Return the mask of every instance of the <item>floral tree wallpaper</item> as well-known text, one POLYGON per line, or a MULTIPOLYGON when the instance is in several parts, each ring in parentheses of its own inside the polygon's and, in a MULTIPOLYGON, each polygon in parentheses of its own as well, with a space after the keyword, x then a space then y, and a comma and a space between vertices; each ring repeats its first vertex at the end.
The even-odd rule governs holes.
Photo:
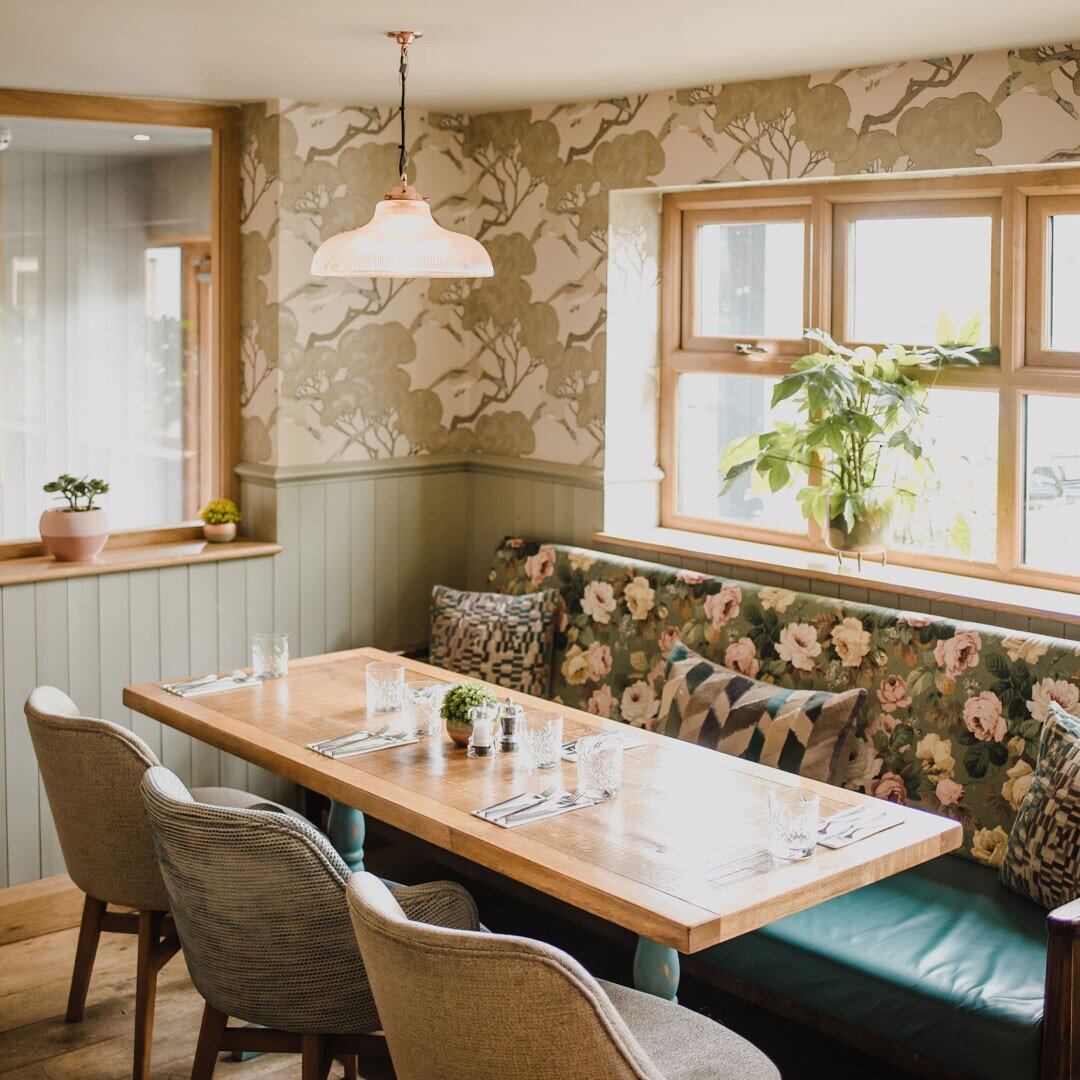
POLYGON ((610 193, 653 187, 849 174, 1080 161, 1080 49, 1068 45, 939 58, 797 77, 629 96, 580 105, 556 105, 478 115, 409 113, 415 180, 441 224, 479 237, 493 257, 495 278, 472 281, 345 281, 310 277, 310 256, 324 237, 363 224, 396 175, 395 109, 270 102, 245 107, 243 141, 243 371, 244 455, 249 461, 300 464, 452 452, 481 452, 587 465, 603 463, 605 379, 619 377, 619 355, 608 355, 606 326, 608 243, 636 239, 609 235, 610 193))

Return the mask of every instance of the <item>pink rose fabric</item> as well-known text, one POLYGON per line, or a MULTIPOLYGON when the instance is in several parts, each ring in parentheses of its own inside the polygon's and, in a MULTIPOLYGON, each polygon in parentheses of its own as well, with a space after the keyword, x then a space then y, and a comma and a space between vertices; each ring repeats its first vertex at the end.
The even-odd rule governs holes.
POLYGON ((891 770, 879 778, 870 782, 868 793, 878 798, 901 805, 908 805, 908 798, 906 788, 903 778, 891 770))
POLYGON ((554 572, 556 559, 555 550, 551 545, 543 545, 536 554, 525 558, 525 569, 533 586, 539 587, 554 572))
POLYGON ((720 629, 739 614, 742 597, 742 591, 740 587, 726 582, 718 592, 707 597, 704 604, 704 614, 711 622, 715 629, 720 629))
POLYGON ((981 635, 975 630, 958 629, 952 638, 940 640, 935 647, 934 656, 936 663, 949 675, 955 678, 978 665, 982 643, 981 635))
POLYGON ((1002 713, 1002 703, 993 692, 983 691, 978 695, 966 700, 963 711, 963 720, 966 727, 981 741, 1001 742, 1007 733, 1007 725, 1002 713))
POLYGON ((885 712, 892 713, 898 709, 910 707, 912 700, 908 692, 905 679, 899 675, 893 674, 883 680, 877 690, 877 696, 885 712))
POLYGON ((724 655, 724 663, 727 667, 751 678, 757 678, 760 668, 756 653, 756 647, 749 637, 743 637, 728 646, 724 655))

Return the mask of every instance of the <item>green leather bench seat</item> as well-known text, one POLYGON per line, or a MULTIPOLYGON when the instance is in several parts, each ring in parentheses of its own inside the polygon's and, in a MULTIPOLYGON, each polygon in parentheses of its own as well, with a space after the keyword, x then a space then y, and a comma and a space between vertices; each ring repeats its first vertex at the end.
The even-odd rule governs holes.
POLYGON ((954 857, 945 857, 853 892, 706 951, 695 959, 981 1080, 1036 1080, 1039 1072, 1046 955, 1046 915, 1040 908, 1002 887, 995 872, 954 857))

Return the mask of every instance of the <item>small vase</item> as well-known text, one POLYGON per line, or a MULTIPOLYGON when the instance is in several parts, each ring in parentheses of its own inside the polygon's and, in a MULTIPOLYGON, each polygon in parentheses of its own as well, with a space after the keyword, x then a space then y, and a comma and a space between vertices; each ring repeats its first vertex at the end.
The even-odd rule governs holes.
POLYGON ((77 511, 53 509, 44 511, 39 522, 40 533, 46 552, 58 561, 73 562, 91 561, 99 555, 108 540, 109 530, 107 519, 103 510, 99 509, 77 511))
POLYGON ((446 730, 449 737, 456 745, 463 747, 467 747, 473 726, 469 720, 451 719, 446 719, 446 730))
POLYGON ((842 515, 832 518, 825 532, 825 545, 840 557, 844 552, 860 556, 867 554, 883 554, 887 549, 891 536, 891 516, 886 509, 879 509, 863 518, 856 520, 849 529, 842 515))
POLYGON ((235 522, 212 524, 206 522, 203 526, 204 535, 207 541, 218 543, 225 543, 230 542, 235 539, 237 531, 237 526, 235 522))

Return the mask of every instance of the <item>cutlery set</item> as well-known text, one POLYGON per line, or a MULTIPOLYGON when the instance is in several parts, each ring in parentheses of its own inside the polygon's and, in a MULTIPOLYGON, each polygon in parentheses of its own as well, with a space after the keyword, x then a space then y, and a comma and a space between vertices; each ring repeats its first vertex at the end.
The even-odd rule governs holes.
POLYGON ((395 746, 404 745, 417 742, 419 738, 409 733, 391 733, 388 724, 378 729, 358 731, 334 738, 308 744, 308 748, 318 753, 333 759, 342 759, 395 746))
POLYGON ((517 795, 488 807, 475 810, 472 814, 502 827, 511 828, 534 821, 556 816, 582 807, 595 805, 599 800, 589 798, 580 790, 570 793, 560 792, 556 786, 550 786, 538 794, 527 792, 517 795))
POLYGON ((240 669, 235 669, 232 673, 225 675, 213 673, 179 682, 164 685, 164 689, 179 696, 192 697, 218 693, 259 685, 260 680, 240 669))

